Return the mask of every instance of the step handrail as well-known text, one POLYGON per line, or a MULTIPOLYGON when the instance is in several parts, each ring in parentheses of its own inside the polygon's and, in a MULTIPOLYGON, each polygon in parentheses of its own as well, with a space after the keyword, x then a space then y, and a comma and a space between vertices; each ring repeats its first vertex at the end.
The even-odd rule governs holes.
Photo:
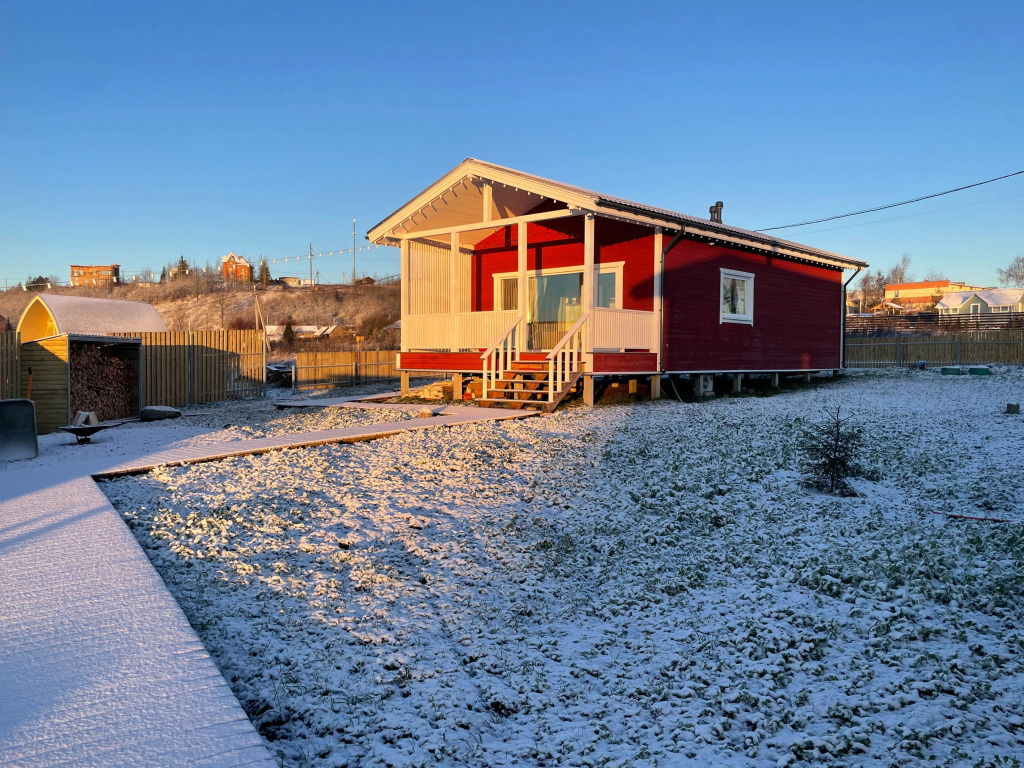
POLYGON ((547 355, 546 360, 552 360, 562 349, 571 338, 574 333, 586 322, 589 317, 589 313, 582 315, 576 322, 563 336, 547 355))
POLYGON ((481 356, 482 364, 482 397, 487 398, 490 390, 496 383, 496 379, 503 376, 514 356, 518 355, 516 332, 522 322, 522 318, 517 316, 495 343, 490 346, 481 356))
POLYGON ((521 318, 517 316, 514 321, 510 324, 494 344, 481 354, 481 360, 483 360, 496 351, 497 349, 520 324, 521 318))
POLYGON ((590 317, 589 313, 585 313, 576 322, 563 336, 546 357, 548 365, 548 402, 554 402, 557 394, 561 393, 582 367, 580 355, 583 346, 582 341, 583 334, 582 330, 590 317))

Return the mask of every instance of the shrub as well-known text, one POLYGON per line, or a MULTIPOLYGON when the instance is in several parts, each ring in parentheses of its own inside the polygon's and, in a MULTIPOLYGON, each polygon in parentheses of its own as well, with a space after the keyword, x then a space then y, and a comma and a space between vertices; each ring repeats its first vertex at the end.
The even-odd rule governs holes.
POLYGON ((849 478, 864 475, 863 470, 857 459, 858 452, 863 441, 863 433, 860 427, 850 424, 851 417, 841 417, 841 407, 837 406, 834 412, 829 408, 824 409, 827 417, 821 422, 807 427, 798 438, 798 449, 802 456, 801 463, 802 481, 805 486, 824 492, 842 495, 856 495, 849 483, 849 478))

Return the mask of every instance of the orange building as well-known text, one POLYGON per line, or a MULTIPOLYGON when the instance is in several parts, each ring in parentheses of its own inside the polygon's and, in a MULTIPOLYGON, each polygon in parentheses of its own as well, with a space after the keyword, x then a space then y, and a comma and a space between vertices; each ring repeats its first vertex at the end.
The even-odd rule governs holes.
POLYGON ((953 282, 949 280, 940 280, 892 284, 887 284, 885 288, 885 301, 897 304, 907 311, 921 311, 933 308, 936 302, 947 293, 952 292, 986 290, 981 287, 968 285, 962 282, 953 282))
POLYGON ((251 282, 253 278, 253 270, 252 265, 243 258, 232 252, 228 255, 222 257, 222 279, 226 282, 251 282))
POLYGON ((115 284, 120 282, 120 266, 116 264, 98 266, 90 265, 70 265, 70 285, 75 286, 102 286, 115 284))

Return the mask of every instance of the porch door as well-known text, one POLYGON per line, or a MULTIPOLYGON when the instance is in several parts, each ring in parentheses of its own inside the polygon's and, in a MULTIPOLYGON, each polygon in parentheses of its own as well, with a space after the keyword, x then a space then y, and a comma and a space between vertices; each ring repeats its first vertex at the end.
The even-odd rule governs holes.
POLYGON ((573 272, 531 276, 529 282, 529 304, 528 311, 529 333, 529 348, 534 351, 550 350, 582 315, 582 295, 583 271, 573 272))

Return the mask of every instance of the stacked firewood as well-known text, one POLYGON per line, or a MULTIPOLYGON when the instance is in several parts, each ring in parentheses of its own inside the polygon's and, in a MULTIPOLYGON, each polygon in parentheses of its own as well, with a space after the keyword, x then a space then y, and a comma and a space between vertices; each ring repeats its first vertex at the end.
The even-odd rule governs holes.
POLYGON ((72 343, 70 351, 70 409, 73 414, 79 411, 94 411, 100 421, 129 417, 138 415, 133 408, 133 402, 137 403, 138 384, 137 373, 132 360, 119 356, 116 348, 94 343, 72 343))

